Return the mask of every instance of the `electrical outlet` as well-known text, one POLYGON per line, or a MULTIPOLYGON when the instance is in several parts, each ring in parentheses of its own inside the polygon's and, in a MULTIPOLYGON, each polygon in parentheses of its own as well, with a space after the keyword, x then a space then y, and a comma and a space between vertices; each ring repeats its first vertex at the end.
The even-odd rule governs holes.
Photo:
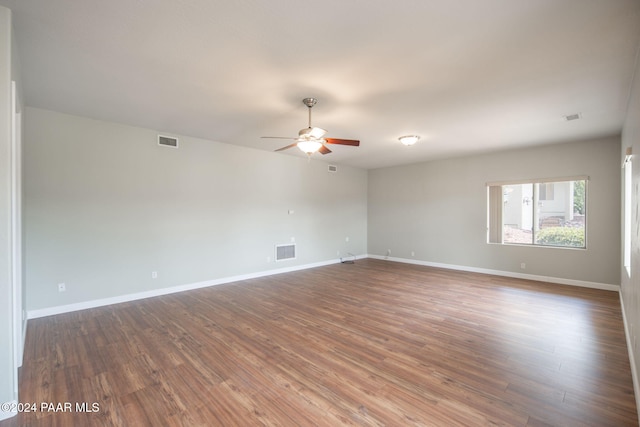
POLYGON ((338 258, 340 256, 340 252, 338 249, 337 254, 338 258))
POLYGON ((345 238, 345 242, 349 242, 350 238, 348 236, 345 238))
POLYGON ((58 286, 58 291, 61 292, 65 292, 66 290, 66 284, 64 283, 59 283, 58 286))
POLYGON ((520 265, 521 270, 522 269, 526 269, 526 263, 522 262, 520 265))
POLYGON ((269 263, 271 262, 271 257, 269 256, 266 257, 266 262, 269 263))
POLYGON ((411 256, 414 257, 415 257, 415 251, 411 251, 411 256))
POLYGON ((158 272, 154 271, 151 274, 151 278, 153 279, 157 279, 158 275, 158 272))

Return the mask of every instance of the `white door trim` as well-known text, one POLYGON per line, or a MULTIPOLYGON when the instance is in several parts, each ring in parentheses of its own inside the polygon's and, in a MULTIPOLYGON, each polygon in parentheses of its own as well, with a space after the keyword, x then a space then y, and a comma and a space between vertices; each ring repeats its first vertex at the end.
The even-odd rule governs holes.
POLYGON ((21 145, 21 114, 18 102, 18 96, 16 82, 12 80, 11 89, 11 179, 11 260, 13 327, 14 366, 15 370, 14 379, 14 387, 16 395, 18 391, 18 379, 17 370, 22 365, 23 343, 22 275, 22 236, 21 209, 22 199, 21 194, 22 190, 21 145))

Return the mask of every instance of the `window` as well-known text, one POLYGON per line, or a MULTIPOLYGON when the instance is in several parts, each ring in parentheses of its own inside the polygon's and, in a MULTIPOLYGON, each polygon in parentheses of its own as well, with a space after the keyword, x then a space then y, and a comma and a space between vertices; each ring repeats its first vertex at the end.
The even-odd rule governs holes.
POLYGON ((555 183, 542 183, 537 185, 539 185, 539 200, 544 201, 548 200, 550 201, 554 200, 554 195, 555 183))
POLYGON ((559 247, 586 248, 586 189, 587 177, 550 179, 488 184, 488 243, 535 245, 559 247))
POLYGON ((632 162, 627 160, 624 164, 624 171, 625 175, 624 180, 624 244, 623 263, 629 277, 631 276, 631 222, 632 212, 631 208, 632 200, 632 162))

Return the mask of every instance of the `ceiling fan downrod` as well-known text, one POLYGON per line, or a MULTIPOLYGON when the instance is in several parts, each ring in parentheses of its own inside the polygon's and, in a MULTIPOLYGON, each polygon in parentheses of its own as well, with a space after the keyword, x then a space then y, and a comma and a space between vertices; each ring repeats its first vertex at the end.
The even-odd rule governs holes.
POLYGON ((308 127, 311 128, 311 109, 317 102, 317 98, 313 98, 309 97, 311 98, 305 98, 302 100, 303 104, 307 106, 308 108, 308 127))

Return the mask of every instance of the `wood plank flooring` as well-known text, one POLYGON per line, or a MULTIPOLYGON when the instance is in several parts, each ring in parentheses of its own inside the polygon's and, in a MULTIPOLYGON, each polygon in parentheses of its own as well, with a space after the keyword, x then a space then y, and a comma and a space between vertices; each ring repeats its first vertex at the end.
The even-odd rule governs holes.
POLYGON ((27 426, 413 426, 637 426, 638 422, 618 293, 365 259, 352 264, 339 264, 29 321, 24 363, 20 377, 20 401, 35 403, 38 410, 1 422, 0 427, 27 426), (54 412, 46 403, 63 404, 71 403, 71 412, 54 412), (84 410, 98 408, 98 412, 77 412, 76 404, 85 403, 84 410))

